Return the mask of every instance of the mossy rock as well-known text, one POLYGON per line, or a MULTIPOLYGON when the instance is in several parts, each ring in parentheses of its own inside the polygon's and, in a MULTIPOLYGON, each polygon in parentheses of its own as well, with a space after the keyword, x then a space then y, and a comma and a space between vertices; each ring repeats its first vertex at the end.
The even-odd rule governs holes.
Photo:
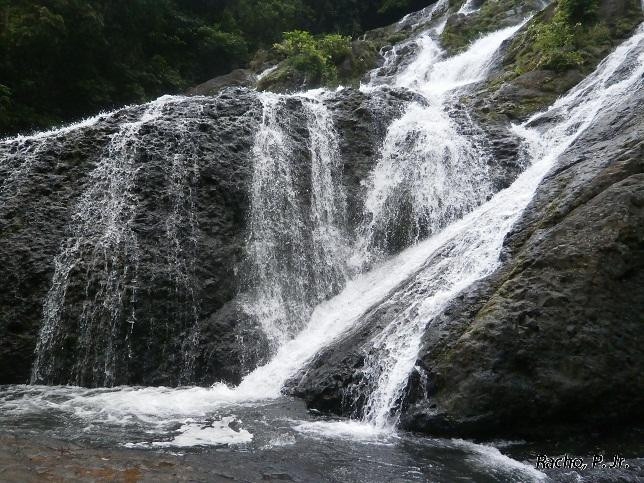
POLYGON ((441 35, 441 42, 446 51, 451 55, 461 52, 472 42, 482 35, 506 27, 515 25, 532 12, 540 9, 540 2, 533 0, 487 0, 477 11, 468 15, 456 14, 450 17, 441 35))
POLYGON ((357 86, 366 73, 378 65, 379 54, 376 44, 369 40, 352 41, 350 54, 345 57, 335 66, 335 75, 328 77, 313 74, 298 69, 286 60, 279 63, 276 69, 257 83, 258 90, 280 92, 290 92, 319 87, 337 87, 338 85, 357 86))
POLYGON ((282 61, 275 70, 257 82, 257 89, 261 91, 288 92, 300 90, 305 87, 316 87, 320 84, 320 80, 307 79, 306 74, 296 69, 285 61, 282 61))
POLYGON ((537 47, 536 37, 540 26, 552 21, 556 11, 557 3, 551 4, 532 18, 505 48, 505 52, 501 63, 486 82, 468 101, 475 106, 475 110, 481 119, 491 121, 500 120, 504 118, 515 121, 523 121, 536 112, 544 109, 595 69, 599 62, 631 34, 644 17, 638 0, 600 0, 597 7, 596 19, 575 25, 574 47, 580 61, 574 65, 542 66, 539 60, 543 54, 537 47))

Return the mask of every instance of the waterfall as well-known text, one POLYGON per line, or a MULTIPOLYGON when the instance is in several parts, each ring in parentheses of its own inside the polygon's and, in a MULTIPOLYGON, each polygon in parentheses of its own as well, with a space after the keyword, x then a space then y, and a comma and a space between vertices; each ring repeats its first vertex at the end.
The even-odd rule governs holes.
MULTIPOLYGON (((158 123, 166 106, 182 100, 167 96, 148 104, 138 120, 121 124, 100 155, 96 167, 89 176, 88 186, 75 206, 69 228, 70 235, 63 243, 54 261, 55 269, 50 288, 43 305, 43 315, 32 373, 32 383, 57 381, 85 385, 112 385, 118 382, 126 368, 133 349, 130 343, 130 335, 137 322, 136 309, 141 255, 139 235, 134 226, 140 200, 136 193, 138 175, 144 165, 139 158, 144 147, 142 131, 144 127, 158 123), (79 315, 66 315, 67 289, 75 279, 84 285, 85 300, 79 315), (64 350, 69 323, 77 327, 78 338, 72 367, 66 367, 64 350)), ((192 303, 189 318, 196 323, 196 301, 191 279, 193 256, 185 252, 192 250, 177 234, 184 224, 188 225, 188 244, 194 245, 196 225, 193 216, 192 197, 189 186, 194 182, 195 166, 186 164, 192 161, 192 144, 185 141, 189 128, 173 122, 172 131, 185 150, 172 151, 170 140, 159 152, 154 145, 145 147, 168 161, 166 175, 169 179, 169 195, 173 209, 166 221, 166 247, 168 275, 177 288, 188 292, 192 303)), ((192 371, 187 362, 186 373, 192 371)))
MULTIPOLYGON (((271 360, 247 375, 236 389, 220 384, 206 391, 210 402, 223 403, 278 398, 286 381, 295 376, 321 350, 348 333, 369 311, 392 306, 403 307, 366 345, 363 383, 349 393, 365 402, 360 418, 374 427, 392 430, 400 418, 400 403, 418 355, 422 335, 431 328, 432 321, 460 292, 497 269, 503 240, 530 201, 539 184, 558 157, 592 123, 597 113, 624 99, 629 91, 642 88, 644 28, 615 50, 594 72, 544 114, 512 129, 524 142, 529 166, 509 188, 494 194, 488 168, 489 155, 469 124, 453 115, 457 98, 473 84, 485 79, 501 44, 521 28, 522 24, 483 36, 461 54, 448 58, 435 40, 441 24, 423 32, 406 43, 416 51, 412 62, 403 61, 400 49, 392 49, 383 68, 361 90, 365 96, 384 86, 404 90, 414 99, 388 127, 367 184, 362 223, 353 246, 349 235, 340 138, 329 104, 333 93, 322 90, 288 95, 249 92, 262 106, 261 118, 252 137, 246 246, 246 279, 241 291, 246 310, 256 318, 270 342, 271 360), (348 259, 363 271, 349 280, 348 259)), ((54 272, 45 302, 31 382, 118 385, 135 352, 131 336, 141 323, 137 304, 146 270, 141 269, 148 242, 162 247, 155 253, 162 268, 153 275, 166 280, 183 307, 179 316, 187 320, 177 335, 165 321, 150 320, 150 332, 162 341, 180 346, 181 355, 169 362, 182 365, 179 381, 190 382, 199 330, 199 296, 194 277, 199 226, 195 213, 195 197, 200 173, 196 123, 208 126, 201 104, 183 97, 164 97, 133 111, 139 117, 122 119, 93 163, 94 167, 73 207, 67 231, 54 262, 54 272), (139 192, 143 175, 163 177, 165 193, 148 204, 163 198, 170 206, 167 216, 154 224, 162 227, 160 239, 137 230, 137 216, 147 213, 139 192), (144 172, 146 159, 157 156, 164 162, 160 173, 144 172), (181 116, 168 115, 181 105, 181 116)), ((15 156, 6 158, 18 168, 2 183, 2 197, 20 188, 20 180, 32 169, 48 139, 91 125, 112 115, 107 114, 70 128, 16 140, 15 156)), ((422 21, 429 24, 446 4, 442 1, 424 12, 422 21)), ((169 359, 170 348, 159 356, 169 359)))
POLYGON ((54 139, 63 141, 66 135, 75 131, 90 128, 99 122, 111 117, 114 113, 107 113, 95 116, 62 128, 42 132, 29 136, 20 136, 0 141, 0 145, 8 147, 12 146, 2 160, 2 164, 9 168, 10 174, 0 183, 0 199, 5 199, 17 195, 22 188, 24 179, 32 170, 45 149, 51 149, 54 139))
POLYGON ((340 155, 339 138, 331 114, 324 104, 324 93, 308 93, 308 99, 304 100, 304 108, 306 113, 311 161, 311 215, 313 246, 312 254, 315 271, 313 279, 318 302, 333 293, 337 293, 346 279, 345 261, 348 255, 346 235, 344 231, 347 223, 346 216, 346 197, 344 192, 342 175, 343 163, 340 155))
MULTIPOLYGON (((449 5, 448 0, 438 0, 432 5, 416 13, 405 16, 398 24, 399 29, 408 28, 414 30, 423 25, 430 24, 441 15, 443 20, 436 26, 428 30, 422 31, 420 35, 416 35, 398 44, 381 49, 380 54, 384 60, 383 65, 369 73, 369 82, 360 86, 362 92, 371 92, 381 86, 392 83, 392 78, 400 69, 404 68, 406 56, 402 54, 410 49, 415 51, 422 49, 422 44, 426 43, 426 39, 430 38, 430 34, 439 35, 442 31, 447 20, 446 12, 449 5)), ((420 58, 416 56, 415 63, 420 65, 420 58)), ((439 51, 438 46, 434 43, 437 52, 439 51)), ((425 54, 432 54, 426 50, 425 54)))
MULTIPOLYGON (((134 298, 137 290, 136 283, 138 256, 138 240, 130 225, 136 208, 136 200, 132 193, 137 167, 134 163, 138 146, 137 135, 140 128, 145 122, 155 119, 160 115, 163 104, 158 102, 150 105, 138 121, 124 124, 111 139, 97 167, 92 173, 90 186, 82 196, 75 211, 73 219, 72 234, 55 260, 55 271, 50 289, 44 302, 43 319, 36 351, 37 356, 33 366, 32 383, 51 380, 55 367, 56 345, 63 343, 63 332, 62 318, 70 275, 73 269, 83 261, 82 249, 91 242, 92 260, 87 270, 87 293, 96 276, 96 300, 101 302, 85 306, 79 321, 79 349, 83 352, 70 380, 83 384, 80 372, 87 366, 102 365, 106 379, 105 384, 109 384, 117 362, 114 345, 122 313, 124 292, 129 288, 127 297, 134 298), (105 350, 104 361, 90 361, 95 346, 105 350)), ((127 315, 129 324, 134 324, 133 315, 127 315)))
POLYGON ((252 152, 254 160, 251 194, 250 233, 247 249, 251 263, 250 278, 256 287, 246 308, 259 321, 274 351, 300 331, 308 319, 315 305, 340 289, 344 282, 345 239, 343 232, 345 224, 345 199, 342 180, 342 165, 339 152, 338 137, 330 114, 323 102, 323 95, 284 96, 264 92, 260 97, 263 107, 262 123, 256 135, 252 152), (290 100, 302 104, 308 139, 309 174, 297 170, 308 161, 298 156, 295 128, 285 104, 290 100), (298 184, 304 175, 310 177, 309 197, 298 184))
POLYGON ((416 360, 422 336, 433 320, 454 296, 474 282, 493 272, 497 267, 504 238, 532 198, 536 188, 561 153, 574 142, 593 121, 600 111, 624 100, 630 90, 643 87, 644 63, 644 27, 641 26, 636 34, 600 64, 596 71, 555 104, 548 112, 548 116, 556 113, 559 121, 541 133, 526 127, 544 115, 538 114, 521 126, 515 127, 516 132, 525 138, 533 164, 508 188, 500 192, 487 203, 460 221, 452 225, 436 238, 443 239, 429 254, 425 267, 416 275, 403 291, 398 292, 384 303, 402 302, 405 307, 373 341, 373 346, 366 359, 364 371, 370 390, 364 410, 363 420, 380 428, 393 428, 397 424, 400 413, 400 404, 408 379, 416 360))
POLYGON ((390 248, 396 250, 415 243, 440 229, 484 201, 490 192, 486 160, 482 152, 467 138, 458 134, 456 123, 438 106, 431 104, 425 107, 415 103, 410 106, 402 117, 390 126, 381 154, 381 158, 370 179, 370 187, 365 204, 365 223, 359 249, 365 258, 386 254, 390 248))
POLYGON ((190 123, 191 118, 202 118, 203 106, 199 104, 189 104, 197 112, 190 112, 190 117, 181 119, 175 123, 172 133, 181 149, 167 154, 171 161, 165 164, 165 176, 168 181, 167 191, 170 198, 171 210, 165 222, 166 264, 168 270, 167 279, 173 283, 175 296, 179 299, 184 296, 184 313, 179 315, 191 324, 190 334, 183 343, 182 352, 183 365, 179 379, 184 384, 192 381, 197 345, 199 337, 199 299, 194 279, 198 238, 199 238, 198 222, 196 218, 195 191, 199 174, 197 143, 191 139, 191 130, 194 126, 190 123))
POLYGON ((449 108, 456 100, 457 94, 463 87, 484 79, 496 52, 504 40, 512 36, 524 24, 504 29, 477 40, 462 54, 446 59, 431 30, 415 40, 418 49, 415 60, 393 78, 394 85, 412 90, 424 98, 425 103, 413 102, 402 116, 390 126, 381 151, 379 161, 369 181, 369 189, 365 205, 364 223, 357 246, 357 253, 352 261, 359 266, 423 239, 470 211, 488 198, 491 193, 487 156, 475 137, 462 135, 456 121, 450 117, 449 108))
MULTIPOLYGON (((437 284, 446 290, 446 299, 492 269, 491 264, 496 252, 486 244, 496 240, 474 238, 478 234, 458 235, 470 225, 476 225, 481 208, 441 231, 437 227, 448 222, 446 212, 455 218, 464 214, 469 195, 474 198, 470 206, 482 203, 489 190, 484 175, 486 171, 482 153, 470 144, 469 140, 458 133, 454 123, 443 109, 442 101, 447 102, 449 96, 438 97, 439 104, 423 106, 413 102, 401 119, 393 123, 383 146, 381 160, 375 168, 366 202, 367 210, 372 209, 370 203, 379 196, 378 188, 394 197, 398 191, 416 189, 415 198, 410 199, 419 205, 418 209, 435 216, 435 235, 407 249, 400 254, 349 281, 343 291, 332 299, 317 305, 301 332, 280 347, 270 362, 249 374, 235 391, 235 397, 253 399, 279 396, 283 384, 297 373, 315 354, 349 329, 366 312, 383 301, 391 291, 418 271, 433 258, 445 257, 445 261, 435 273, 437 284), (475 251, 470 262, 458 268, 448 264, 456 253, 467 255, 469 249, 475 251), (417 145, 408 158, 403 157, 403 146, 394 144, 406 140, 417 145), (468 267, 473 269, 474 263, 480 265, 480 275, 469 278, 468 267), (455 203, 463 199, 459 215, 444 200, 455 203), (412 174, 420 175, 428 175, 416 182, 412 174), (474 177, 477 170, 482 174, 474 177), (415 140, 420 131, 420 140, 415 140)), ((480 51, 482 58, 467 52, 458 56, 458 61, 446 59, 443 63, 471 76, 470 83, 479 79, 504 39, 515 33, 519 26, 491 34, 475 43, 471 48, 480 51), (470 63, 471 71, 463 66, 470 63), (481 54, 481 45, 487 48, 481 54)), ((512 211, 515 218, 501 220, 506 223, 486 235, 503 238, 518 214, 512 211)), ((468 84, 466 76, 443 72, 442 77, 453 79, 453 85, 462 86, 468 84)), ((392 200, 385 199, 378 205, 383 212, 392 208, 392 200)), ((409 71, 421 72, 412 63, 399 75, 406 79, 409 71)), ((401 343, 417 344, 419 336, 401 343)), ((426 57, 421 50, 415 62, 426 57)), ((504 213, 493 205, 490 212, 504 213)), ((431 71, 434 64, 429 63, 424 69, 431 71)), ((506 203, 511 193, 500 201, 506 203)), ((367 227, 372 230, 372 222, 367 227)))
POLYGON ((523 125, 514 127, 515 132, 525 139, 528 156, 532 163, 511 186, 499 192, 488 201, 437 233, 347 282, 345 289, 337 296, 318 305, 303 330, 281 347, 271 360, 248 375, 237 388, 231 390, 224 385, 212 388, 219 400, 236 401, 260 400, 278 397, 285 382, 296 375, 318 352, 346 334, 365 313, 383 306, 400 302, 406 307, 374 339, 363 370, 367 383, 360 388, 367 397, 362 418, 364 422, 387 431, 393 430, 400 416, 400 402, 416 360, 422 335, 434 318, 457 295, 474 282, 492 273, 498 266, 503 240, 532 198, 535 191, 560 154, 580 136, 601 110, 624 100, 630 90, 641 88, 644 71, 644 27, 640 27, 637 33, 600 64, 596 71, 552 107, 545 115, 539 113, 523 125), (556 112, 561 120, 542 133, 528 127, 534 120, 549 116, 556 112), (403 290, 394 290, 407 280, 403 290))

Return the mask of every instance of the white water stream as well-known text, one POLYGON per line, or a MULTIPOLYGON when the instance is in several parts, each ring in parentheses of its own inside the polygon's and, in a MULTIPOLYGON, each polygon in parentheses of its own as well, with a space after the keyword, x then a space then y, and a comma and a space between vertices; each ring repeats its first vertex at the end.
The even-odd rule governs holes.
MULTIPOLYGON (((196 299, 191 279, 194 259, 190 254, 196 239, 192 186, 196 175, 194 144, 186 141, 190 136, 188 124, 191 118, 200 116, 200 106, 195 103, 196 112, 185 111, 185 120, 172 123, 172 130, 183 149, 175 150, 170 140, 160 147, 143 145, 142 128, 161 125, 164 108, 169 105, 186 103, 186 98, 165 96, 148 104, 138 119, 120 125, 98 157, 95 168, 89 175, 90 181, 74 207, 67 237, 54 261, 55 270, 51 284, 43 305, 43 315, 32 373, 32 383, 58 380, 60 344, 65 344, 64 334, 68 329, 65 313, 68 288, 74 279, 83 284, 90 303, 85 303, 79 316, 70 322, 78 326, 78 353, 73 367, 69 368, 65 380, 78 384, 114 385, 124 363, 121 348, 129 343, 127 335, 136 322, 136 314, 123 309, 135 299, 139 290, 138 271, 140 259, 139 236, 133 226, 140 198, 135 194, 137 177, 146 164, 140 162, 141 151, 147 149, 166 160, 165 166, 171 210, 165 222, 165 237, 157 243, 166 245, 168 279, 175 284, 176 289, 186 292, 190 301, 186 316, 196 328, 196 299), (189 236, 180 236, 179 232, 185 225, 189 236)), ((75 126, 36 137, 36 141, 96 123, 96 118, 75 126)), ((186 349, 183 374, 187 379, 191 370, 191 352, 186 349)))
MULTIPOLYGON (((497 266, 503 239, 530 201, 538 185, 560 154, 580 136, 602 110, 623 100, 631 89, 641 88, 644 69, 644 30, 641 26, 636 34, 618 48, 586 79, 550 109, 560 113, 561 121, 541 133, 523 126, 515 127, 516 133, 524 137, 528 145, 532 164, 510 187, 498 193, 489 201, 435 235, 349 282, 342 293, 317 307, 307 326, 293 339, 283 346, 268 364, 255 370, 234 390, 225 389, 224 399, 232 398, 239 401, 278 397, 283 383, 298 372, 315 354, 349 329, 360 316, 385 298, 394 287, 422 268, 409 290, 422 293, 374 342, 379 354, 372 367, 375 391, 370 397, 365 414, 365 421, 378 427, 393 430, 397 419, 391 413, 413 367, 422 333, 435 315, 456 295, 472 283, 492 272, 497 266)), ((445 62, 463 72, 462 64, 449 60, 445 62)), ((498 32, 490 35, 500 43, 502 37, 498 32)), ((456 76, 447 73, 443 78, 448 77, 460 82, 456 76)), ((409 294, 404 292, 393 297, 403 297, 409 294)), ((463 58, 474 57, 466 52, 463 58)), ((217 393, 224 388, 213 388, 217 393)), ((487 64, 477 61, 477 65, 487 64)))
POLYGON ((250 279, 255 287, 246 308, 260 323, 274 352, 292 338, 304 327, 315 305, 343 286, 345 279, 346 242, 344 232, 346 224, 346 206, 342 180, 342 162, 339 151, 338 138, 330 113, 322 101, 323 92, 313 91, 304 95, 293 96, 303 107, 308 137, 308 155, 310 159, 310 188, 307 193, 301 193, 298 166, 305 164, 305 160, 298 157, 297 142, 284 105, 289 97, 265 92, 260 95, 263 107, 263 119, 255 138, 252 151, 254 162, 251 191, 250 232, 247 248, 251 265, 250 279), (308 195, 310 209, 303 201, 308 195))
MULTIPOLYGON (((254 308, 273 344, 274 356, 233 388, 221 384, 208 388, 124 388, 106 392, 82 391, 63 402, 83 418, 133 417, 152 423, 172 421, 183 424, 177 445, 206 440, 219 434, 212 428, 202 428, 186 418, 199 418, 218 407, 253 404, 280 397, 284 383, 298 373, 318 352, 349 331, 366 311, 382 304, 404 302, 407 306, 374 340, 365 367, 371 384, 362 422, 301 425, 301 431, 369 436, 394 433, 399 416, 397 406, 417 357, 421 337, 436 315, 463 289, 496 270, 503 240, 532 198, 538 185, 562 153, 590 126, 601 111, 627 99, 629 93, 644 86, 644 26, 619 47, 596 70, 548 111, 559 119, 540 130, 526 127, 541 115, 514 129, 525 141, 531 164, 510 187, 490 197, 485 155, 472 139, 463 136, 445 109, 462 88, 484 79, 500 45, 520 28, 521 24, 480 38, 459 56, 445 58, 430 32, 417 38, 417 58, 390 79, 394 86, 413 90, 426 101, 413 103, 389 129, 370 183, 365 209, 369 216, 357 248, 357 265, 374 264, 370 270, 346 282, 343 291, 313 308, 309 302, 323 300, 345 278, 344 195, 336 179, 342 162, 331 116, 317 95, 300 95, 306 116, 312 177, 311 214, 308 218, 299 205, 293 174, 291 136, 278 114, 282 96, 262 94, 263 120, 255 139, 250 250, 259 287, 254 308), (403 214, 410 217, 411 232, 405 235, 415 244, 392 258, 381 260, 390 224, 403 214), (306 226, 312 226, 313 262, 308 266, 299 265, 304 248, 306 226), (275 255, 286 246, 286 258, 275 255), (391 293, 406 280, 405 288, 391 293)), ((155 121, 169 98, 163 98, 150 105, 139 121, 124 124, 114 136, 93 175, 95 182, 81 198, 68 243, 56 259, 56 273, 47 299, 33 381, 43 380, 52 366, 40 357, 56 339, 69 276, 77 261, 81 239, 92 239, 95 265, 104 266, 101 294, 112 323, 120 317, 122 286, 136 278, 137 239, 129 228, 135 201, 130 195, 136 168, 131 161, 137 146, 135 135, 144 123, 155 121), (115 262, 116 256, 129 261, 125 266, 115 262)), ((185 158, 168 168, 179 193, 185 183, 185 158)), ((85 313, 80 326, 89 328, 96 314, 85 313)), ((80 333, 91 347, 92 332, 80 333)), ((104 360, 106 375, 116 361, 104 360)), ((247 442, 251 436, 240 431, 238 436, 247 442)), ((228 439, 236 437, 222 427, 228 439)), ((179 207, 191 200, 178 199, 179 207)), ((107 334, 113 325, 104 326, 107 334)))
MULTIPOLYGON (((498 193, 488 202, 425 243, 429 248, 432 241, 437 244, 427 252, 427 267, 420 272, 406 289, 395 294, 390 302, 403 301, 406 307, 373 341, 373 348, 367 359, 365 371, 374 391, 369 395, 364 412, 364 420, 378 427, 394 430, 399 418, 398 405, 417 356, 422 335, 435 316, 460 292, 472 283, 493 272, 497 267, 504 238, 532 198, 538 185, 560 154, 584 132, 602 110, 624 100, 632 89, 642 88, 644 70, 643 27, 637 33, 606 59, 597 70, 563 98, 557 101, 550 110, 557 112, 560 120, 542 133, 518 125, 514 130, 527 141, 532 164, 510 187, 498 193), (626 64, 632 68, 624 74, 623 68, 626 64)), ((463 71, 461 63, 448 60, 459 71, 463 71)), ((537 113, 526 125, 542 116, 537 113)), ((458 81, 458 77, 448 74, 452 78, 458 81)))
MULTIPOLYGON (((130 228, 136 205, 132 190, 138 167, 134 162, 138 146, 137 135, 141 126, 159 117, 164 105, 172 98, 163 98, 150 104, 139 120, 123 124, 118 132, 113 135, 97 167, 91 174, 92 182, 86 192, 82 195, 74 214, 70 236, 55 261, 55 271, 50 289, 44 304, 42 324, 32 371, 32 382, 47 380, 55 369, 53 358, 55 354, 53 346, 61 341, 60 332, 64 330, 61 319, 71 272, 81 261, 81 251, 88 242, 93 245, 93 268, 99 277, 97 297, 104 303, 91 305, 89 311, 84 311, 79 322, 80 337, 85 354, 81 357, 82 363, 78 370, 94 362, 89 360, 95 339, 100 339, 99 344, 108 344, 105 359, 102 363, 109 383, 109 375, 114 373, 115 351, 108 345, 115 342, 114 332, 121 317, 123 286, 136 279, 138 252, 137 236, 130 228), (101 324, 101 333, 95 333, 93 323, 95 317, 110 319, 101 324), (105 310, 106 314, 96 314, 97 310, 105 310)), ((73 376, 81 384, 80 373, 73 376)), ((88 277, 87 286, 92 283, 88 277)))
MULTIPOLYGON (((89 406, 101 411, 119 408, 118 413, 147 414, 151 419, 202 415, 214 407, 257 402, 279 397, 284 382, 294 375, 321 349, 327 346, 352 327, 357 319, 369 309, 387 301, 387 297, 396 286, 415 274, 410 290, 422 290, 423 294, 374 341, 376 347, 386 349, 381 360, 374 366, 374 374, 378 381, 367 405, 365 422, 376 430, 393 431, 396 419, 395 402, 414 364, 421 334, 450 299, 474 281, 490 273, 496 268, 501 244, 505 235, 530 201, 538 185, 560 154, 578 138, 602 110, 626 99, 628 92, 641 88, 644 71, 644 26, 634 36, 616 49, 590 76, 552 107, 549 112, 556 112, 562 120, 541 132, 522 126, 515 126, 516 132, 525 138, 533 163, 510 187, 498 193, 487 202, 440 232, 380 264, 370 271, 351 280, 339 295, 317 306, 305 328, 278 350, 270 362, 249 374, 238 387, 232 388, 222 384, 209 388, 127 390, 121 397, 113 393, 102 395, 93 404, 91 396, 77 400, 84 407, 89 406)), ((404 297, 410 293, 404 291, 392 297, 404 297)))
MULTIPOLYGON (((403 115, 389 127, 377 165, 369 181, 369 189, 365 205, 365 220, 352 264, 360 267, 380 258, 390 250, 414 243, 438 231, 485 201, 492 192, 487 155, 475 137, 460 134, 460 127, 448 111, 464 87, 484 79, 502 42, 512 36, 523 24, 500 30, 477 40, 462 54, 447 58, 435 39, 436 34, 432 29, 415 40, 417 50, 416 59, 391 79, 394 86, 414 91, 426 101, 412 103, 403 115)), ((364 88, 368 92, 378 88, 376 84, 364 88)))

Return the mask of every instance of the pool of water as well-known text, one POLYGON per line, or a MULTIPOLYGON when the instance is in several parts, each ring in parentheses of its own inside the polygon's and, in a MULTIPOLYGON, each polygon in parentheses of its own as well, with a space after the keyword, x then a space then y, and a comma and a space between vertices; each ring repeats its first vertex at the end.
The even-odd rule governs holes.
MULTIPOLYGON (((539 471, 534 468, 535 458, 545 448, 523 441, 474 442, 462 440, 425 437, 408 433, 383 431, 357 421, 327 417, 307 410, 301 401, 284 397, 274 400, 243 403, 225 400, 219 391, 206 388, 139 388, 89 389, 70 387, 0 386, 0 426, 3 431, 31 438, 45 437, 69 442, 98 451, 147 452, 152 459, 166 455, 190 457, 192 470, 196 467, 202 472, 214 468, 227 478, 243 481, 269 480, 366 482, 395 481, 474 481, 478 482, 579 481, 596 481, 597 473, 568 471, 539 471)), ((642 475, 642 459, 630 458, 630 469, 603 475, 629 481, 642 475)), ((569 445, 550 449, 561 452, 574 450, 569 445)), ((592 446, 582 449, 592 454, 592 446)))

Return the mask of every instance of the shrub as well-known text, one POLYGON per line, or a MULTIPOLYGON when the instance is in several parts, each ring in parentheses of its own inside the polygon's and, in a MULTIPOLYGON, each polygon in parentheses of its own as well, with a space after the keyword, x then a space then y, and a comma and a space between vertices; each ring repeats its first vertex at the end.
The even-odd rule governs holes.
POLYGON ((550 22, 535 26, 536 36, 534 45, 540 55, 537 67, 543 67, 555 70, 562 70, 566 68, 581 64, 583 60, 581 54, 575 49, 575 28, 578 25, 571 26, 565 14, 562 10, 558 10, 553 17, 550 22))
POLYGON ((597 16, 598 0, 559 0, 558 9, 566 18, 571 23, 581 22, 591 20, 597 16))
POLYGON ((295 30, 290 32, 285 32, 282 42, 273 45, 277 52, 283 55, 289 65, 298 71, 316 81, 330 81, 337 78, 337 66, 351 51, 350 38, 336 34, 331 34, 319 37, 315 37, 307 31, 295 30))
POLYGON ((351 41, 349 37, 336 34, 329 34, 321 37, 319 41, 319 48, 330 61, 336 65, 343 61, 351 52, 351 41))

